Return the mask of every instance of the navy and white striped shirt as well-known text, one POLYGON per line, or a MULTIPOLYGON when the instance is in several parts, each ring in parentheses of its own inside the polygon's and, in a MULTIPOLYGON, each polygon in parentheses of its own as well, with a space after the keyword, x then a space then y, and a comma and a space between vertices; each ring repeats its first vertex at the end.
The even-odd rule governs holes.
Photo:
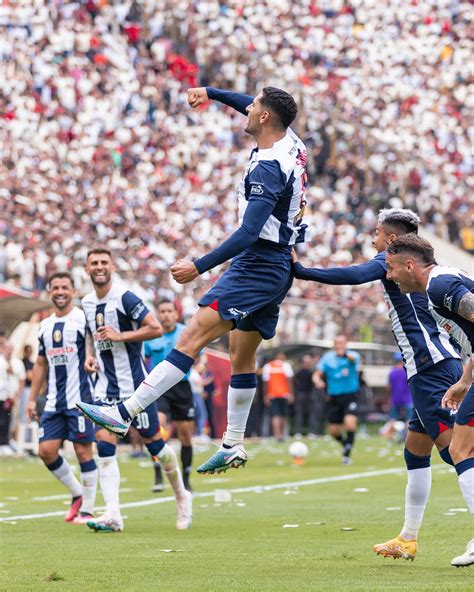
POLYGON ((70 313, 62 317, 58 317, 54 314, 41 322, 39 332, 39 355, 45 357, 48 363, 48 384, 45 411, 52 412, 73 409, 79 401, 92 402, 92 381, 84 368, 85 358, 85 344, 87 327, 84 312, 75 306, 70 313))
POLYGON ((474 324, 458 314, 459 303, 464 295, 474 292, 474 278, 459 268, 447 266, 436 266, 431 271, 428 277, 427 290, 430 306, 439 315, 454 322, 464 333, 472 346, 474 346, 474 324))
POLYGON ((294 276, 299 279, 307 279, 323 283, 339 285, 359 285, 371 281, 380 280, 384 288, 384 295, 392 325, 392 331, 403 356, 408 378, 448 358, 460 358, 457 349, 450 340, 450 336, 444 328, 439 326, 430 311, 427 296, 421 293, 403 294, 394 282, 386 278, 386 264, 385 260, 386 252, 381 252, 368 263, 354 266, 324 269, 307 269, 297 262, 294 266, 294 276))
POLYGON ((119 332, 132 331, 137 329, 149 311, 141 299, 131 292, 117 285, 113 284, 107 295, 99 300, 94 291, 86 295, 82 300, 82 304, 86 317, 88 326, 94 340, 94 346, 99 367, 98 375, 94 393, 95 399, 125 399, 131 396, 145 378, 146 374, 143 356, 143 344, 139 342, 113 342, 109 340, 100 339, 97 329, 102 326, 111 327, 119 332))

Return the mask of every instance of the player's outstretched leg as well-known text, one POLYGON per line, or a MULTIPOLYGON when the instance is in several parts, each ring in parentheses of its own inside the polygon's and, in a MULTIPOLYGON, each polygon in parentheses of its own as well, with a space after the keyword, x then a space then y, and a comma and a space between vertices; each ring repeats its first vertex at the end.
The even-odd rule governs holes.
POLYGON ((109 432, 119 437, 123 438, 127 433, 132 422, 132 419, 124 419, 120 414, 117 406, 102 406, 81 402, 77 404, 78 409, 86 416, 98 425, 104 428, 109 432))
POLYGON ((243 443, 246 424, 252 401, 256 391, 257 381, 255 372, 245 374, 234 374, 231 378, 228 395, 228 421, 227 430, 224 435, 223 442, 219 449, 204 463, 197 468, 198 473, 209 474, 225 472, 230 468, 244 467, 248 458, 243 443))
POLYGON ((463 554, 452 559, 451 565, 455 567, 465 567, 470 565, 474 565, 474 539, 471 539, 467 546, 465 551, 463 554))
POLYGON ((382 543, 374 545, 373 550, 379 555, 386 557, 400 558, 414 560, 417 553, 417 536, 422 523, 424 511, 429 497, 431 486, 431 477, 430 456, 417 456, 405 449, 405 459, 407 467, 407 480, 405 510, 405 521, 399 536, 382 543))

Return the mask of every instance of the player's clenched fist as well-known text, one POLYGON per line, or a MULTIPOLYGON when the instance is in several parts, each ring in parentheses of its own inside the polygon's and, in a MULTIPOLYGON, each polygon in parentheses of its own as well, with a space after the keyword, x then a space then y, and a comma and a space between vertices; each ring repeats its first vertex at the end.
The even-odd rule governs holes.
POLYGON ((188 102, 191 107, 195 108, 203 104, 209 100, 209 98, 205 87, 194 88, 188 89, 188 102))
POLYGON ((197 269, 193 262, 181 259, 171 266, 170 270, 172 274, 174 280, 181 284, 184 284, 189 282, 196 278, 199 274, 197 269))

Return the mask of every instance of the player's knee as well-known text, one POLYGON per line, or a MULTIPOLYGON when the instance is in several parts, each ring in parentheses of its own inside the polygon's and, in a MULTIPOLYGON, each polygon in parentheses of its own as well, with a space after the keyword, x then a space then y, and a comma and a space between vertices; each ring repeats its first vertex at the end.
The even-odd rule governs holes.
POLYGON ((455 465, 474 455, 474 448, 471 443, 460 441, 455 437, 449 446, 449 453, 452 459, 452 464, 455 465))
POLYGON ((51 465, 58 457, 58 450, 54 447, 49 446, 47 443, 45 444, 40 443, 38 451, 38 454, 41 459, 46 465, 51 465))
POLYGON ((443 449, 439 451, 440 457, 441 457, 443 461, 452 466, 454 465, 454 462, 451 453, 451 448, 452 447, 448 446, 443 449))
POLYGON ((74 447, 77 459, 78 459, 79 463, 84 463, 90 461, 92 458, 92 445, 75 444, 74 447))
POLYGON ((116 445, 109 442, 101 441, 100 440, 97 444, 98 454, 100 458, 111 457, 115 455, 116 451, 116 445))
POLYGON ((144 444, 152 457, 156 457, 162 450, 164 448, 165 444, 164 440, 161 438, 158 439, 144 444))
POLYGON ((422 456, 416 455, 412 453, 406 448, 404 450, 404 456, 407 468, 407 470, 411 470, 425 468, 430 468, 430 461, 431 457, 430 455, 426 456, 422 456))

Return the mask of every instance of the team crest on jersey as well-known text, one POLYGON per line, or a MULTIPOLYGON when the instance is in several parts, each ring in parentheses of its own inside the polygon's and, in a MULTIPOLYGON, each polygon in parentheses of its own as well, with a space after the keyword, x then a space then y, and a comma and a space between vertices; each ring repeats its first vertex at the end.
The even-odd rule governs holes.
POLYGON ((60 330, 55 330, 53 334, 53 341, 59 343, 62 339, 62 334, 60 330))
POLYGON ((101 313, 97 313, 96 318, 96 325, 97 327, 101 327, 104 326, 104 315, 101 313))
POLYGON ((445 295, 444 298, 443 303, 444 307, 451 311, 452 309, 452 305, 453 297, 451 296, 445 295))
POLYGON ((259 183, 251 183, 250 194, 255 195, 261 195, 264 193, 263 184, 259 183))

